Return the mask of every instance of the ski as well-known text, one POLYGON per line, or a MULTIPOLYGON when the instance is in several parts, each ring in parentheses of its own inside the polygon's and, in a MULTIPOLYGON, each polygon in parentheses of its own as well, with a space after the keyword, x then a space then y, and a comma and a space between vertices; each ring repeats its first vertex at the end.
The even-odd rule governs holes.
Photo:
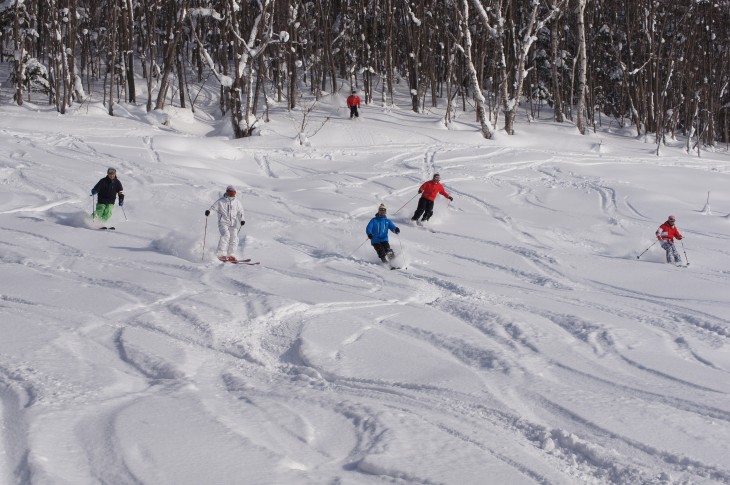
POLYGON ((239 260, 234 257, 230 256, 218 256, 218 259, 223 262, 236 262, 238 261, 243 262, 247 262, 251 261, 251 258, 247 259, 239 260))
POLYGON ((397 270, 404 269, 401 267, 392 265, 389 261, 387 262, 382 262, 383 266, 388 268, 391 270, 397 270))
POLYGON ((426 221, 422 221, 418 220, 420 221, 415 221, 415 226, 416 226, 432 233, 435 233, 436 231, 429 227, 428 222, 426 221))
POLYGON ((234 258, 232 259, 227 258, 229 257, 223 256, 219 256, 218 258, 221 262, 235 264, 256 265, 260 264, 260 262, 253 262, 250 258, 239 260, 234 258))
POLYGON ((98 229, 102 230, 115 230, 115 227, 109 227, 103 226, 98 229))

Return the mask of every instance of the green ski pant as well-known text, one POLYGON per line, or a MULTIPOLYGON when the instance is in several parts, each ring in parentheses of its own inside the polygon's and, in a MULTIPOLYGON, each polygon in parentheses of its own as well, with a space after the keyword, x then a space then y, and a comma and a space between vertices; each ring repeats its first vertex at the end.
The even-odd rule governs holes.
POLYGON ((95 213, 94 212, 95 217, 99 219, 103 222, 109 220, 112 215, 112 209, 115 204, 107 204, 97 203, 95 213))

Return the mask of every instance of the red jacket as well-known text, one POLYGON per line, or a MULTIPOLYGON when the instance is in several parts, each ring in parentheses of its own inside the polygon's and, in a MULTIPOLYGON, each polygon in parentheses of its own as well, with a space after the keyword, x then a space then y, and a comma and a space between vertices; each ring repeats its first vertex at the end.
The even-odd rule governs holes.
POLYGON ((351 108, 352 106, 360 107, 360 100, 359 96, 352 94, 354 95, 350 95, 347 99, 347 106, 351 108))
POLYGON ((666 241, 673 242, 674 237, 679 240, 683 239, 683 237, 676 226, 670 225, 667 221, 660 226, 657 230, 656 233, 657 238, 661 241, 666 241))
POLYGON ((422 192, 422 197, 433 202, 439 193, 440 194, 447 198, 450 198, 450 196, 445 190, 443 186, 439 182, 435 182, 433 180, 425 182, 419 189, 419 192, 422 192))

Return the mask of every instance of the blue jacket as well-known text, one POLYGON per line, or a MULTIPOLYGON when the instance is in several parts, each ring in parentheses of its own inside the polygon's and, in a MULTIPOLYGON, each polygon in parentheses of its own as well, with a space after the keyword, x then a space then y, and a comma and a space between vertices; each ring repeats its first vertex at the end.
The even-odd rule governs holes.
POLYGON ((366 234, 372 234, 373 236, 371 243, 373 244, 388 241, 388 230, 394 231, 398 228, 393 222, 384 215, 376 214, 374 218, 371 219, 366 228, 366 234))

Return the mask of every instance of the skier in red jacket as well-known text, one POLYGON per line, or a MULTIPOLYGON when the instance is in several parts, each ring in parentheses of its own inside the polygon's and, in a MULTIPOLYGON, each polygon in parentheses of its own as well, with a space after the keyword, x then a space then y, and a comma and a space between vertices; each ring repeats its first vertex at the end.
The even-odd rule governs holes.
POLYGON ((438 194, 440 194, 453 202, 453 197, 448 194, 440 182, 440 176, 437 172, 431 180, 424 183, 422 185, 419 189, 419 193, 422 194, 415 212, 411 219, 420 225, 419 217, 423 216, 421 221, 428 221, 433 214, 434 202, 438 194))
POLYGON ((360 106, 360 101, 361 103, 360 97, 356 95, 356 90, 352 90, 351 95, 347 99, 347 105, 350 109, 350 118, 359 117, 358 109, 360 106))
POLYGON ((674 260, 675 264, 681 263, 681 258, 674 244, 674 239, 682 240, 683 237, 675 225, 676 219, 674 215, 669 215, 667 220, 657 229, 656 234, 657 239, 661 242, 661 246, 666 252, 667 263, 672 263, 672 257, 674 260))

